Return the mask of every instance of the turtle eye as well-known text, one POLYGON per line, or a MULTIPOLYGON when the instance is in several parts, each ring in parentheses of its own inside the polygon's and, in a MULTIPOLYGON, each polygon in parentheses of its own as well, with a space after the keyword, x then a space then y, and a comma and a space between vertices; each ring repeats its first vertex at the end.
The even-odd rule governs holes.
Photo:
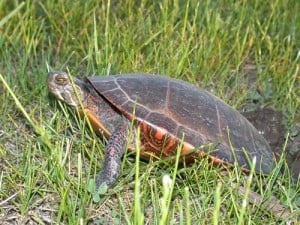
POLYGON ((63 77, 56 77, 55 80, 56 84, 63 86, 66 85, 67 82, 65 78, 63 77))

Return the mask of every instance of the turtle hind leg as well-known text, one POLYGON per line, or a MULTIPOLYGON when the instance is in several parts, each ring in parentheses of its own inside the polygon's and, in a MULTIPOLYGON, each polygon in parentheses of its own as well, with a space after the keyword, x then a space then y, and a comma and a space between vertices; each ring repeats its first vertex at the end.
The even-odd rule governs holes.
POLYGON ((124 124, 117 126, 114 131, 111 135, 109 139, 105 150, 105 154, 104 161, 103 163, 101 172, 96 176, 96 187, 97 189, 102 185, 100 184, 106 183, 107 186, 110 187, 114 184, 120 175, 121 173, 121 169, 122 157, 126 151, 127 139, 129 131, 129 125, 124 123, 124 124))

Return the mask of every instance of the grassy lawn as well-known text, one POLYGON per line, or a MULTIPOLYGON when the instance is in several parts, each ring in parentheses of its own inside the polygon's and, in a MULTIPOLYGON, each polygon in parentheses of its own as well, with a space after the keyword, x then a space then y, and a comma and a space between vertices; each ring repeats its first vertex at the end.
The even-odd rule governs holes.
POLYGON ((80 78, 93 74, 104 75, 134 72, 154 73, 185 80, 210 91, 240 111, 268 106, 283 113, 287 136, 294 126, 300 123, 300 4, 299 0, 252 1, 170 0, 156 1, 112 1, 51 1, 18 1, 0 0, 0 206, 0 224, 202 224, 290 224, 299 217, 300 197, 299 183, 291 179, 283 154, 278 166, 269 177, 264 177, 251 173, 248 177, 237 168, 227 170, 211 166, 207 160, 201 158, 190 168, 178 168, 163 161, 147 162, 135 160, 135 156, 128 154, 123 160, 122 175, 116 185, 97 200, 93 199, 88 180, 100 171, 105 143, 100 142, 84 121, 78 121, 65 105, 57 102, 49 95, 46 84, 48 70, 64 70, 80 78), (287 209, 288 213, 280 216, 265 206, 274 196, 278 203, 287 209), (253 192, 257 193, 261 199, 255 202, 253 192), (279 170, 281 166, 286 169, 279 175, 279 170))

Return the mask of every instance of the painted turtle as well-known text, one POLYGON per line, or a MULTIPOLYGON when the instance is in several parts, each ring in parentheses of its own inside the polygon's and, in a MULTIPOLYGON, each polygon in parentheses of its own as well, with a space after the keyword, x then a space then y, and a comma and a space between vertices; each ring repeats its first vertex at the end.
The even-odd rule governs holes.
MULTIPOLYGON (((124 74, 102 77, 98 76, 88 77, 83 81, 73 77, 74 84, 73 86, 66 72, 50 72, 47 81, 49 90, 58 98, 83 113, 77 95, 81 99, 83 107, 96 133, 104 135, 108 139, 102 171, 97 175, 96 182, 98 188, 104 182, 109 186, 114 184, 121 172, 121 159, 126 149, 131 121, 134 121, 133 137, 138 126, 140 127, 141 135, 141 157, 145 158, 154 157, 167 157, 176 155, 178 145, 182 144, 181 152, 185 154, 184 158, 188 160, 203 156, 209 151, 209 157, 214 163, 229 164, 236 163, 245 170, 249 170, 251 161, 256 157, 256 173, 268 174, 274 167, 274 159, 272 151, 266 141, 246 118, 237 111, 215 96, 186 82, 158 75, 136 74, 124 74), (212 144, 213 148, 209 148, 207 144, 212 144), (76 88, 77 96, 72 88, 76 88)), ((134 136, 129 142, 134 145, 134 136)))

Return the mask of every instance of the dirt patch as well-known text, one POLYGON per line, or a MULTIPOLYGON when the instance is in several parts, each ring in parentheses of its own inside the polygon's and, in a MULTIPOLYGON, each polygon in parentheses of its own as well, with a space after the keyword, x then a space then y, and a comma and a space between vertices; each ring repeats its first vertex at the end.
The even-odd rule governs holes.
MULTIPOLYGON (((263 135, 269 144, 277 159, 281 158, 282 150, 284 149, 284 145, 286 141, 285 134, 287 132, 283 124, 283 113, 274 110, 269 108, 265 108, 261 109, 258 109, 251 111, 241 113, 255 126, 259 133, 263 135)), ((296 125, 295 127, 291 129, 289 137, 287 141, 286 152, 286 157, 287 163, 293 177, 297 179, 300 174, 300 125, 296 125)))
POLYGON ((284 144, 284 135, 285 131, 282 120, 283 120, 283 116, 282 113, 276 111, 269 108, 265 108, 261 109, 257 109, 252 111, 242 113, 254 126, 259 132, 266 139, 274 153, 277 159, 281 156, 283 144, 284 144))

